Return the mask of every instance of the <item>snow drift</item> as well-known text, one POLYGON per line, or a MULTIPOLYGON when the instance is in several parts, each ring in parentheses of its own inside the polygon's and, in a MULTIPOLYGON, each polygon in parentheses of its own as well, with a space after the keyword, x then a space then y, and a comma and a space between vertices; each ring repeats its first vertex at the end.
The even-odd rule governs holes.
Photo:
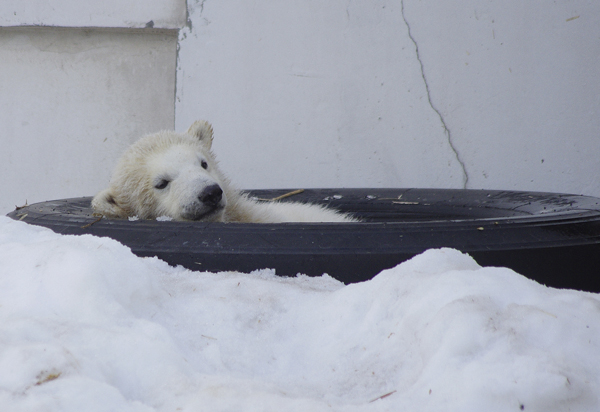
POLYGON ((452 249, 430 250, 366 282, 346 286, 327 276, 282 278, 267 269, 248 274, 195 272, 170 266, 155 258, 138 258, 115 240, 90 236, 64 236, 0 216, 0 411, 381 411, 558 410, 587 411, 600 408, 600 300, 597 294, 547 288, 505 268, 482 268, 468 256, 452 249))

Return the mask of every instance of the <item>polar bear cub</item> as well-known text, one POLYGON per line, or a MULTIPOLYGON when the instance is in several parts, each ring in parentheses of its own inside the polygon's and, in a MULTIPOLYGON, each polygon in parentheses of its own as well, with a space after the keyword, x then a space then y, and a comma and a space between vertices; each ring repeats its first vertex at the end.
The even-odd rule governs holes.
POLYGON ((154 219, 161 216, 167 216, 177 220, 262 223, 303 222, 352 222, 356 220, 350 216, 321 206, 294 202, 261 202, 253 200, 233 187, 228 179, 219 169, 211 149, 213 137, 212 125, 204 121, 196 121, 185 134, 165 131, 143 137, 127 149, 117 164, 108 188, 98 193, 92 200, 92 206, 95 212, 110 217, 129 217, 136 216, 142 219, 154 219))

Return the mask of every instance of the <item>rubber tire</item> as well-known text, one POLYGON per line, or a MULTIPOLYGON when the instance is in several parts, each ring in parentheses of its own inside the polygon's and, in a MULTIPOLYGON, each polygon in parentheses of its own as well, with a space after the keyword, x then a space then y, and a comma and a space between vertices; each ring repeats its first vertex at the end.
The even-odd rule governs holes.
MULTIPOLYGON (((359 223, 277 224, 252 224, 158 221, 97 218, 90 207, 90 197, 43 202, 20 208, 8 214, 11 218, 46 227, 62 234, 108 236, 128 246, 137 256, 157 256, 170 264, 203 271, 248 271, 273 267, 278 275, 293 276, 300 272, 314 277, 325 273, 347 284, 368 280, 384 269, 392 267, 430 248, 451 247, 470 254, 482 266, 504 266, 548 286, 600 292, 600 198, 564 194, 529 192, 434 189, 311 189, 283 200, 319 203, 355 215, 365 221, 359 223)), ((289 190, 256 190, 249 193, 258 198, 275 198, 289 190)))

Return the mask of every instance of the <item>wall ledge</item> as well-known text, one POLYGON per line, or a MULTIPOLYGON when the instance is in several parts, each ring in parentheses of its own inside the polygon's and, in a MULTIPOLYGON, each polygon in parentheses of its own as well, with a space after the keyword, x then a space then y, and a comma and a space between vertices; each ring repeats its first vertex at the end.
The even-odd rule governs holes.
POLYGON ((98 2, 75 0, 59 0, 51 2, 44 0, 5 0, 0 3, 0 27, 52 27, 105 28, 166 29, 180 29, 185 26, 187 18, 187 9, 186 0, 106 0, 102 2, 98 2))

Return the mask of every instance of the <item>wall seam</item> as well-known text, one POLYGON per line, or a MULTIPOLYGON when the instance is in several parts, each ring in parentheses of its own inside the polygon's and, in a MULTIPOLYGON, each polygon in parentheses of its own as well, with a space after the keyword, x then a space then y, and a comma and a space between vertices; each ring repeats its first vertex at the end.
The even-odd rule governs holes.
POLYGON ((428 101, 430 106, 439 118, 449 145, 456 159, 462 168, 463 176, 463 189, 467 188, 469 177, 466 166, 454 144, 451 132, 446 123, 442 114, 433 103, 429 86, 425 73, 423 62, 422 62, 418 45, 416 40, 411 33, 411 28, 405 16, 404 4, 404 0, 401 0, 401 14, 408 31, 408 35, 415 47, 416 56, 420 66, 421 74, 425 87, 428 101))

